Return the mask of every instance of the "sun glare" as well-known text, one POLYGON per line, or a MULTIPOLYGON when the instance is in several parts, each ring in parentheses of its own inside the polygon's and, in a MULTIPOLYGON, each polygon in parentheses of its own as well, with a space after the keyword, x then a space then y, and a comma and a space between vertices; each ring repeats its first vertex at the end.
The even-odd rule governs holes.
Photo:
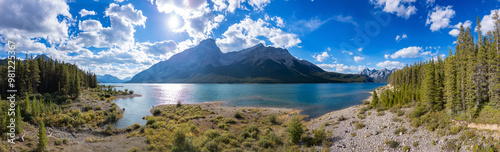
POLYGON ((174 15, 172 15, 168 20, 168 26, 172 29, 177 29, 180 25, 180 20, 178 16, 174 15))

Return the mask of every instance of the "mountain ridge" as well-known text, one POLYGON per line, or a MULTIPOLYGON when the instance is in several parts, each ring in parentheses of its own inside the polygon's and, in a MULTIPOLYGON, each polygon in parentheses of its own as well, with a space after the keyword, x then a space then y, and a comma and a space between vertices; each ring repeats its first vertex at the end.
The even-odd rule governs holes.
POLYGON ((137 74, 128 82, 141 83, 240 83, 328 83, 351 82, 363 82, 367 77, 356 74, 343 74, 331 72, 327 72, 313 64, 305 60, 299 60, 294 57, 285 49, 271 47, 267 47, 262 44, 258 44, 249 48, 234 52, 223 53, 216 44, 214 39, 208 39, 202 41, 196 46, 174 55, 169 60, 161 61, 147 69, 137 74))
POLYGON ((376 69, 371 70, 368 68, 366 68, 359 72, 358 74, 362 75, 367 76, 367 78, 366 82, 381 82, 386 83, 388 78, 391 74, 397 70, 396 68, 389 70, 386 68, 380 70, 376 70, 376 69))

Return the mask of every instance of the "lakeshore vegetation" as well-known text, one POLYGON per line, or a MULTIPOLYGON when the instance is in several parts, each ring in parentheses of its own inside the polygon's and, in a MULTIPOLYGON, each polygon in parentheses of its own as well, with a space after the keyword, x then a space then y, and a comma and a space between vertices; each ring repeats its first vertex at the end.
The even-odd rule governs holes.
MULTIPOLYGON (((446 134, 452 132, 456 132, 457 128, 450 128, 453 122, 462 122, 486 124, 500 124, 500 24, 499 17, 496 12, 493 17, 494 21, 494 30, 489 32, 485 36, 481 31, 480 21, 478 17, 476 30, 477 34, 475 38, 470 27, 465 28, 461 27, 456 43, 456 49, 453 55, 452 50, 444 60, 439 56, 425 62, 419 62, 412 65, 408 65, 404 68, 393 73, 388 80, 388 86, 373 93, 370 107, 380 109, 407 107, 412 107, 413 111, 408 115, 415 127, 423 126, 432 131, 436 131, 440 134, 446 134)), ((485 142, 485 144, 475 145, 473 151, 480 151, 484 150, 493 151, 500 149, 500 144, 493 142, 485 142)))

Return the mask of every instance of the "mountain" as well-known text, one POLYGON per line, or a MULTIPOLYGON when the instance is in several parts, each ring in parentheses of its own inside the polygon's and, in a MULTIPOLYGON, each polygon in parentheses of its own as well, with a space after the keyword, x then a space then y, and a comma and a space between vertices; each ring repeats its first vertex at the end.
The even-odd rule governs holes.
POLYGON ((387 82, 388 77, 395 71, 398 69, 395 69, 389 70, 385 68, 381 70, 377 70, 375 69, 371 70, 368 68, 367 68, 358 73, 358 74, 363 75, 368 77, 368 78, 366 82, 387 82))
POLYGON ((120 83, 125 82, 130 80, 130 77, 122 79, 120 79, 112 75, 107 74, 105 75, 97 75, 97 81, 100 83, 120 83))
POLYGON ((366 80, 366 76, 362 76, 357 74, 343 74, 330 72, 326 72, 310 62, 303 60, 299 60, 294 57, 285 49, 271 47, 267 47, 261 44, 236 52, 222 53, 213 39, 202 40, 199 45, 174 55, 166 61, 162 61, 135 75, 129 82, 140 83, 159 83, 163 82, 180 83, 327 83, 350 82, 362 82, 366 80))

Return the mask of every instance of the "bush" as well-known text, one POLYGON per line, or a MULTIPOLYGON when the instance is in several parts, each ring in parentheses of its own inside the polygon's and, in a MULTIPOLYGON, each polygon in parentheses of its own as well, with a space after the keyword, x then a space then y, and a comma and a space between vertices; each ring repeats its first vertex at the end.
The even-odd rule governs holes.
POLYGON ((361 129, 365 127, 366 125, 362 123, 356 123, 355 126, 356 129, 361 129))
POLYGON ((326 138, 326 135, 327 137, 324 127, 321 127, 315 130, 313 130, 314 136, 314 144, 317 145, 322 144, 324 140, 325 142, 326 138))
POLYGON ((136 147, 132 147, 129 151, 130 152, 138 152, 139 150, 140 149, 136 147))
POLYGON ((64 141, 60 139, 56 139, 54 142, 55 145, 61 145, 63 142, 64 141))
POLYGON ((243 117, 239 111, 238 110, 235 114, 234 112, 234 117, 237 119, 242 119, 243 117))
POLYGON ((401 127, 399 128, 393 131, 395 132, 392 132, 396 135, 399 135, 399 133, 403 133, 403 135, 406 131, 407 130, 403 127, 401 127))
POLYGON ((391 148, 397 148, 399 146, 399 142, 398 142, 394 140, 385 140, 387 141, 383 142, 391 148))
POLYGON ((268 116, 268 121, 272 124, 277 124, 277 119, 276 115, 272 114, 268 116))
POLYGON ((161 115, 162 111, 159 109, 154 109, 153 111, 153 115, 156 116, 157 116, 161 115))
POLYGON ((302 125, 299 119, 299 118, 296 117, 298 116, 294 116, 289 124, 287 129, 288 135, 289 140, 293 143, 296 144, 300 141, 301 137, 304 132, 302 125))
POLYGON ((63 144, 68 144, 69 143, 68 139, 65 138, 62 140, 63 144))
POLYGON ((213 139, 217 138, 219 135, 220 137, 220 135, 219 131, 211 129, 211 130, 206 131, 205 134, 206 137, 213 139))
POLYGON ((271 140, 270 142, 269 140, 265 138, 261 138, 258 142, 258 146, 265 148, 273 147, 272 146, 271 140))
POLYGON ((130 89, 129 94, 134 94, 134 92, 135 91, 131 90, 130 89))
POLYGON ((344 116, 345 115, 341 115, 338 119, 338 121, 342 121, 347 120, 344 116))

